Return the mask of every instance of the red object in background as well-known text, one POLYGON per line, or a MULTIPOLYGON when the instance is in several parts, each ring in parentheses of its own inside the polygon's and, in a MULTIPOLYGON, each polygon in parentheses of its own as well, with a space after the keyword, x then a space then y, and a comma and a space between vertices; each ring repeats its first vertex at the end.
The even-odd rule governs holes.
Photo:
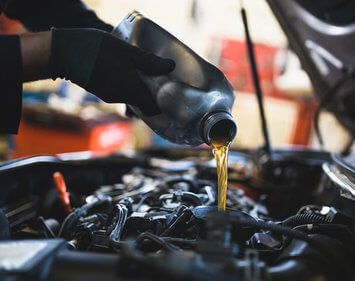
MULTIPOLYGON (((289 142, 290 144, 303 145, 308 145, 309 143, 316 106, 313 101, 298 100, 283 94, 282 92, 278 90, 274 83, 275 77, 278 73, 275 63, 275 57, 279 49, 274 47, 262 44, 254 43, 254 48, 260 81, 264 96, 272 96, 276 98, 284 99, 292 101, 297 104, 298 111, 296 124, 289 142)), ((250 66, 245 42, 229 39, 219 39, 220 48, 218 56, 219 58, 219 68, 221 69, 237 91, 242 91, 248 93, 254 93, 255 91, 250 71, 250 66)))
POLYGON ((14 158, 22 157, 39 154, 45 154, 54 155, 67 152, 88 151, 96 153, 109 153, 119 150, 133 140, 132 126, 130 122, 121 121, 109 123, 99 124, 80 132, 68 131, 62 129, 46 127, 32 124, 22 120, 20 126, 19 133, 15 138, 14 158))
POLYGON ((299 101, 298 104, 297 122, 295 127, 293 131, 293 134, 290 139, 290 144, 299 145, 307 145, 309 142, 310 136, 312 131, 313 121, 314 116, 316 112, 317 106, 316 102, 310 101, 299 101))
POLYGON ((0 34, 16 34, 21 32, 24 30, 22 25, 20 22, 8 18, 2 14, 0 14, 0 34))
POLYGON ((58 171, 53 174, 53 179, 57 193, 58 193, 59 200, 60 200, 65 210, 66 214, 70 214, 72 211, 72 209, 70 201, 70 195, 67 191, 67 188, 65 180, 61 172, 58 171))
MULTIPOLYGON (((219 67, 224 73, 237 91, 240 91, 254 93, 254 88, 251 75, 246 45, 244 41, 240 41, 228 39, 221 39, 220 43, 221 47, 219 57, 219 67)), ((277 48, 270 46, 255 43, 254 47, 261 86, 265 95, 275 95, 277 92, 273 84, 275 72, 275 56, 278 50, 277 48)))

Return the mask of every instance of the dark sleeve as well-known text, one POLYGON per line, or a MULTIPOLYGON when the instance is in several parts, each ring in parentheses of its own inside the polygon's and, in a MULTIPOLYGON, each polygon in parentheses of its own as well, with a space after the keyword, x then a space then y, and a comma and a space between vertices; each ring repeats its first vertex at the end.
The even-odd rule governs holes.
POLYGON ((17 36, 11 36, 1 35, 0 38, 0 133, 16 134, 18 132, 18 128, 21 116, 22 104, 22 61, 19 37, 17 36))
POLYGON ((96 28, 110 32, 113 27, 99 19, 93 11, 89 9, 79 0, 0 0, 0 8, 8 17, 21 21, 30 31, 41 31, 50 30, 51 27, 64 28, 96 28))

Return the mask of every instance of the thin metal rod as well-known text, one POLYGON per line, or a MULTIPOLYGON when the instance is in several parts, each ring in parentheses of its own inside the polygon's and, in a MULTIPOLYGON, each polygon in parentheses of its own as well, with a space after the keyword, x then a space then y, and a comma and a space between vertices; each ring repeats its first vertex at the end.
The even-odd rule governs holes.
POLYGON ((247 49, 250 63, 252 77, 258 104, 261 121, 263 137, 264 137, 264 146, 267 154, 271 159, 271 146, 267 124, 265 114, 263 100, 263 95, 262 90, 260 86, 260 82, 257 67, 254 50, 254 46, 250 35, 246 11, 242 3, 241 4, 241 14, 244 28, 245 32, 247 49))

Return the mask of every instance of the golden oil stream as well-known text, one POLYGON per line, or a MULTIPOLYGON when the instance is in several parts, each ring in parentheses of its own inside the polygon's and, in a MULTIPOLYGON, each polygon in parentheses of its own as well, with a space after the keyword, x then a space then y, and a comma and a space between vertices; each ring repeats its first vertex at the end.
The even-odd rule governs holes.
POLYGON ((228 183, 228 155, 229 143, 223 143, 215 141, 212 140, 211 144, 214 157, 215 157, 217 169, 218 187, 218 211, 225 211, 226 209, 226 202, 228 183))

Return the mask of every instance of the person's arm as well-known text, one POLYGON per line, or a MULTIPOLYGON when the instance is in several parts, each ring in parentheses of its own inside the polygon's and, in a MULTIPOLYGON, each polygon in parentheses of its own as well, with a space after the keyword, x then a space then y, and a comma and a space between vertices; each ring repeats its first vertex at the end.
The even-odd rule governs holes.
POLYGON ((94 28, 110 32, 114 28, 97 17, 97 14, 88 8, 79 0, 0 0, 0 11, 3 11, 6 16, 20 21, 31 31, 48 31, 51 27, 64 28, 94 28))
POLYGON ((22 64, 20 42, 19 36, 10 36, 2 35, 0 38, 0 87, 0 133, 16 134, 17 133, 21 115, 22 103, 22 64))
POLYGON ((63 78, 69 80, 94 94, 105 102, 114 103, 125 103, 139 107, 145 114, 152 115, 159 112, 156 102, 141 77, 140 72, 146 75, 162 75, 170 73, 175 67, 174 61, 162 58, 146 52, 125 42, 106 32, 95 29, 53 29, 52 31, 20 36, 23 70, 22 77, 23 81, 30 81, 48 78, 63 78))
POLYGON ((20 121, 22 109, 22 83, 26 81, 32 81, 50 77, 48 68, 49 56, 50 58, 51 32, 44 32, 42 33, 27 36, 7 35, 0 35, 0 86, 0 133, 13 134, 17 134, 20 121))
POLYGON ((21 116, 22 100, 22 82, 31 81, 48 78, 65 78, 93 93, 106 102, 126 103, 137 106, 147 114, 156 114, 159 110, 147 87, 141 79, 139 72, 143 72, 147 75, 160 75, 167 74, 173 70, 175 65, 172 60, 161 58, 132 46, 109 33, 94 29, 56 29, 52 31, 20 36, 14 35, 10 36, 0 35, 0 63, 1 67, 0 74, 0 133, 17 134, 18 128, 21 116))
POLYGON ((51 52, 51 44, 52 36, 50 31, 44 32, 36 33, 29 35, 21 35, 20 38, 21 51, 22 61, 22 82, 26 82, 49 78, 50 76, 49 64, 51 52))

